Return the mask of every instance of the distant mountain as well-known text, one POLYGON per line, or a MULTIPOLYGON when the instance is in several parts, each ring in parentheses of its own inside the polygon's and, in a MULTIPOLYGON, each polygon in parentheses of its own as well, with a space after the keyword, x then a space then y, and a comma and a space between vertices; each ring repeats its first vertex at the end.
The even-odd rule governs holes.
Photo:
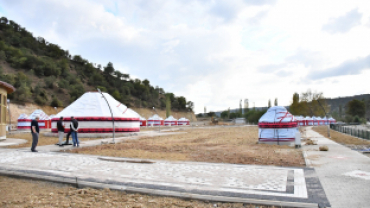
MULTIPOLYGON (((344 97, 332 98, 327 98, 325 99, 330 108, 330 110, 329 114, 337 116, 339 116, 340 108, 341 105, 342 109, 342 116, 344 116, 346 111, 346 106, 348 102, 353 100, 355 99, 367 102, 370 102, 370 94, 363 94, 359 95, 349 96, 344 97)), ((367 109, 365 117, 369 122, 370 120, 370 109, 367 109)), ((256 107, 256 110, 262 111, 267 109, 267 107, 256 107)), ((221 116, 222 111, 218 111, 214 113, 219 117, 221 116)), ((235 109, 230 109, 230 112, 239 112, 239 108, 235 109)), ((283 106, 286 107, 289 111, 289 106, 283 106)), ((250 108, 248 109, 252 109, 254 108, 250 108)))
MULTIPOLYGON (((326 98, 326 101, 327 103, 330 107, 331 112, 330 113, 335 115, 339 115, 340 109, 340 105, 342 108, 342 115, 343 117, 346 111, 346 106, 348 102, 353 100, 355 99, 359 100, 364 101, 369 104, 370 100, 370 94, 362 94, 360 95, 348 96, 344 97, 332 98, 326 98)), ((368 109, 369 106, 367 104, 367 108, 365 117, 367 120, 368 121, 370 121, 370 109, 368 109)))
POLYGON ((7 82, 16 87, 16 92, 8 96, 14 102, 21 103, 34 102, 40 105, 63 106, 67 106, 87 91, 96 91, 98 87, 103 91, 110 93, 115 99, 131 107, 165 108, 166 104, 166 97, 169 97, 172 108, 172 110, 187 111, 188 106, 193 106, 193 103, 182 96, 176 96, 172 93, 166 92, 161 88, 151 86, 149 80, 130 79, 130 75, 122 73, 114 68, 113 63, 108 63, 104 66, 89 61, 85 59, 80 55, 71 55, 68 50, 63 50, 59 45, 48 42, 42 37, 34 37, 33 34, 15 22, 4 17, 0 17, 0 80, 7 82))

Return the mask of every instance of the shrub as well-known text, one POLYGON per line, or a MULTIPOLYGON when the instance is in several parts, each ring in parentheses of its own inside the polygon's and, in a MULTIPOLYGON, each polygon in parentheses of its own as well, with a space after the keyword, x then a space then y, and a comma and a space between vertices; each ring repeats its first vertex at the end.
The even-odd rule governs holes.
POLYGON ((58 98, 54 97, 51 103, 51 106, 54 107, 63 107, 63 104, 58 98))

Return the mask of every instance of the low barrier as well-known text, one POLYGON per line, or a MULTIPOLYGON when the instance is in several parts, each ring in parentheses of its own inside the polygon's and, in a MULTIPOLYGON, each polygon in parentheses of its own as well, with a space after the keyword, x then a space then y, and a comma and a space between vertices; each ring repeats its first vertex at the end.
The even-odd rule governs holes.
POLYGON ((336 131, 350 135, 356 137, 368 140, 370 140, 370 132, 369 130, 359 129, 355 128, 357 127, 353 127, 356 125, 342 124, 332 124, 331 123, 330 128, 336 131))

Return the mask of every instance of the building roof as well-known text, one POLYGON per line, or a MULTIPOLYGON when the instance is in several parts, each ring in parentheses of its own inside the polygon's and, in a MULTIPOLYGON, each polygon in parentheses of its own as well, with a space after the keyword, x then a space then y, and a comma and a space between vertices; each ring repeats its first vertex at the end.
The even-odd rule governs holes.
POLYGON ((8 94, 12 93, 16 90, 13 86, 8 83, 1 81, 0 82, 0 86, 6 89, 6 90, 8 94))

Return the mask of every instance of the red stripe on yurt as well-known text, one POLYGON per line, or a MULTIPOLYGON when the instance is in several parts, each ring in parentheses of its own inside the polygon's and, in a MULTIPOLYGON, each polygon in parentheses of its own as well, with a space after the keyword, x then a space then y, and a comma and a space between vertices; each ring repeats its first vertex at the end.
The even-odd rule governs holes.
MULTIPOLYGON (((75 117, 76 120, 81 121, 111 121, 113 120, 112 117, 75 117)), ((118 117, 120 118, 114 118, 114 121, 140 121, 140 118, 122 118, 118 117)), ((67 117, 62 120, 66 121, 71 121, 70 117, 67 117)), ((58 118, 53 118, 52 121, 57 121, 60 119, 58 118)))
POLYGON ((280 123, 272 123, 262 122, 258 124, 258 127, 261 128, 293 128, 298 126, 298 123, 296 122, 280 123))

